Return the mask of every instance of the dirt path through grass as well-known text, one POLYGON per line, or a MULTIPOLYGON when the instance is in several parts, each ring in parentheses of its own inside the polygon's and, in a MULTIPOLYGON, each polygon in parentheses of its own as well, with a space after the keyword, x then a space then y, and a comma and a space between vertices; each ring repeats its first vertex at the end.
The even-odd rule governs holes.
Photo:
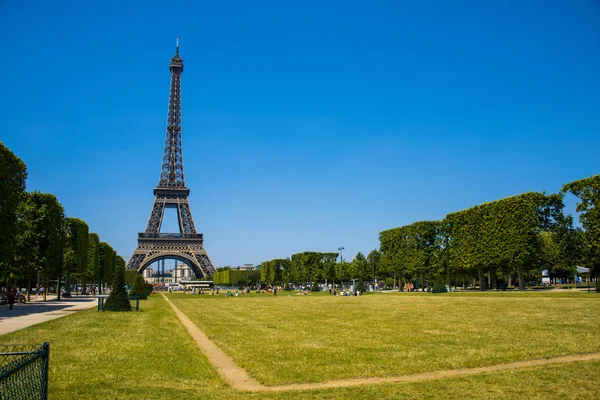
POLYGON ((600 352, 585 354, 572 355, 550 358, 514 362, 483 367, 454 369, 383 378, 361 378, 336 380, 318 383, 291 384, 277 385, 264 385, 251 377, 246 370, 238 366, 232 358, 224 352, 213 342, 181 311, 162 293, 161 293, 211 364, 223 379, 233 388, 238 390, 258 392, 271 392, 339 388, 370 384, 413 382, 466 376, 535 367, 556 364, 583 361, 600 360, 600 352))

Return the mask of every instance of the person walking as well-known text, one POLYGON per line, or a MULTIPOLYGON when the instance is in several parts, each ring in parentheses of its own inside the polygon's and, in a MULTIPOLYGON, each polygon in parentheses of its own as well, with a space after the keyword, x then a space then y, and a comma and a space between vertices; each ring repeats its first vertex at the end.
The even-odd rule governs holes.
POLYGON ((9 288, 7 292, 7 297, 10 311, 11 310, 12 310, 15 302, 16 290, 15 288, 9 288))

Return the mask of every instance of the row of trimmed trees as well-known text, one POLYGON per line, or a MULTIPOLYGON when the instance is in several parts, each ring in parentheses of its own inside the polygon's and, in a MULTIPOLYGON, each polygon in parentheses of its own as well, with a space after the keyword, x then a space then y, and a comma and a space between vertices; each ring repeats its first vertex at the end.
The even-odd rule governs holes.
POLYGON ((566 184, 558 194, 546 194, 531 192, 475 206, 465 210, 449 214, 442 221, 424 221, 380 232, 381 254, 381 263, 401 279, 418 279, 423 285, 428 280, 442 280, 449 283, 466 283, 477 278, 481 290, 486 290, 488 281, 493 288, 518 282, 519 289, 524 291, 527 281, 539 281, 542 270, 549 270, 552 275, 572 279, 578 265, 590 267, 592 277, 600 273, 600 220, 598 213, 600 197, 600 174, 584 179, 566 184), (579 198, 577 209, 583 228, 574 228, 572 216, 564 213, 564 195, 569 192, 579 198))
POLYGON ((488 288, 488 281, 491 287, 510 286, 517 282, 520 290, 524 290, 527 282, 540 280, 542 270, 549 270, 552 276, 572 279, 578 265, 591 268, 590 275, 597 277, 600 271, 600 174, 567 184, 556 195, 530 192, 483 204, 449 214, 443 220, 418 222, 384 231, 379 234, 380 249, 371 251, 367 257, 359 252, 352 262, 336 262, 339 253, 304 252, 292 255, 291 259, 276 259, 260 263, 260 282, 284 285, 288 283, 370 281, 377 279, 400 286, 409 281, 423 288, 434 281, 440 284, 470 284, 477 280, 482 291, 488 288), (578 197, 577 210, 582 227, 574 227, 573 216, 565 214, 563 198, 568 192, 578 197))
POLYGON ((362 282, 370 280, 375 276, 375 271, 379 272, 380 254, 377 250, 372 250, 366 258, 360 251, 351 262, 344 261, 336 262, 339 253, 310 252, 310 251, 294 254, 288 259, 278 259, 262 262, 260 266, 260 280, 264 283, 284 286, 289 283, 305 284, 310 283, 340 284, 344 282, 354 281, 358 282, 358 287, 364 290, 364 286, 362 282))
POLYGON ((68 292, 73 282, 80 282, 84 288, 89 284, 105 285, 112 280, 116 268, 125 268, 125 261, 109 244, 100 241, 98 234, 89 231, 89 227, 83 220, 66 216, 63 207, 54 195, 37 191, 26 192, 27 171, 25 163, 0 141, 0 283, 9 286, 15 285, 28 288, 28 297, 33 286, 45 286, 45 295, 50 287, 54 287, 58 291, 63 284, 68 292))

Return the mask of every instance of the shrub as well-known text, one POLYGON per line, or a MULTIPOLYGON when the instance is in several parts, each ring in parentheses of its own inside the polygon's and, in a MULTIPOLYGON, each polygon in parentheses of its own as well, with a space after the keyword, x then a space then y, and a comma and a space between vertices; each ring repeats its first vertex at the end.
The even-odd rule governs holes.
POLYGON ((356 290, 361 292, 362 293, 366 292, 366 290, 364 282, 362 278, 360 279, 359 279, 356 290))
POLYGON ((146 283, 141 274, 138 273, 134 280, 133 285, 129 293, 129 296, 136 296, 140 298, 141 299, 146 299, 147 295, 146 293, 147 291, 146 283))
POLYGON ((286 282, 284 289, 284 291, 291 291, 291 289, 288 282, 287 284, 286 282))
POLYGON ((446 293, 447 289, 444 281, 442 277, 440 276, 439 276, 435 279, 432 291, 434 293, 446 293))
POLYGON ((385 280, 385 285, 386 289, 393 288, 394 282, 393 278, 390 277, 385 280))
POLYGON ((596 284, 596 293, 600 293, 600 280, 598 280, 596 284))
POLYGON ((110 294, 105 303, 104 308, 105 311, 131 311, 131 307, 125 286, 125 282, 124 278, 125 268, 123 267, 116 267, 114 275, 110 294))
POLYGON ((320 288, 317 281, 314 281, 312 286, 311 291, 316 292, 320 291, 320 288))
POLYGON ((144 280, 144 285, 146 296, 150 295, 153 291, 153 287, 151 283, 149 283, 144 280))
POLYGON ((136 277, 137 276, 141 274, 136 270, 126 270, 124 273, 124 277, 126 285, 130 287, 134 286, 135 281, 136 277))

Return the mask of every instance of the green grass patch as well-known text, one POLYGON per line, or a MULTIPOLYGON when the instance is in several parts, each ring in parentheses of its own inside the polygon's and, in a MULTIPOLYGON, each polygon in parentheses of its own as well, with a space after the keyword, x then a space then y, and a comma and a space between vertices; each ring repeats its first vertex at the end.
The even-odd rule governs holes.
POLYGON ((155 399, 171 396, 191 396, 195 399, 206 391, 213 392, 226 388, 185 330, 166 302, 161 298, 153 298, 142 303, 143 310, 139 312, 97 312, 95 308, 51 321, 0 337, 1 343, 37 343, 50 342, 50 369, 49 398, 56 399, 112 398, 117 399, 155 399))
MULTIPOLYGON (((312 391, 268 393, 242 393, 231 389, 223 382, 200 352, 162 296, 154 296, 142 303, 143 311, 128 313, 97 312, 94 308, 0 337, 1 344, 51 342, 49 399, 161 399, 176 398, 229 399, 233 398, 256 399, 374 399, 412 399, 435 398, 457 399, 472 398, 509 399, 517 398, 528 399, 600 398, 600 391, 595 378, 600 371, 600 362, 579 362, 467 377, 422 382, 375 385, 312 391)), ((198 307, 198 314, 209 320, 219 309, 230 310, 235 319, 223 314, 205 323, 210 324, 223 320, 235 331, 245 328, 239 322, 238 308, 249 310, 252 304, 261 304, 254 316, 275 326, 277 314, 260 316, 278 310, 280 304, 303 315, 309 306, 320 308, 328 306, 327 297, 317 296, 296 297, 293 304, 290 298, 247 297, 241 298, 172 295, 179 305, 186 303, 198 307), (326 302, 312 304, 315 299, 326 302)), ((261 348, 270 349, 271 345, 255 333, 255 328, 246 331, 243 342, 247 356, 275 370, 280 367, 285 360, 282 354, 262 352, 261 348)), ((382 304, 401 308, 404 303, 427 298, 427 295, 393 295, 382 304)), ((333 303, 333 309, 341 308, 338 313, 352 316, 368 304, 350 303, 342 307, 342 303, 333 303), (350 313, 345 306, 351 307, 356 310, 350 313)), ((303 330, 318 333, 321 327, 310 320, 305 322, 303 330)), ((365 337, 373 327, 367 320, 359 324, 365 337)), ((375 295, 361 298, 337 299, 354 301, 380 297, 375 295)), ((595 347, 580 343, 579 352, 595 347)), ((346 372, 359 367, 351 362, 346 367, 346 372)), ((302 342, 305 334, 299 332, 298 336, 302 342)), ((578 297, 558 297, 569 300, 578 297)), ((534 295, 531 299, 545 300, 534 295)), ((372 367, 377 367, 378 357, 372 367)))
POLYGON ((480 366, 600 350, 597 334, 600 328, 600 295, 574 292, 535 292, 531 293, 455 293, 443 294, 389 293, 359 297, 307 296, 282 296, 248 295, 237 298, 175 294, 169 295, 174 303, 243 367, 265 384, 277 384, 297 382, 317 382, 347 378, 392 376, 428 371, 480 366))

